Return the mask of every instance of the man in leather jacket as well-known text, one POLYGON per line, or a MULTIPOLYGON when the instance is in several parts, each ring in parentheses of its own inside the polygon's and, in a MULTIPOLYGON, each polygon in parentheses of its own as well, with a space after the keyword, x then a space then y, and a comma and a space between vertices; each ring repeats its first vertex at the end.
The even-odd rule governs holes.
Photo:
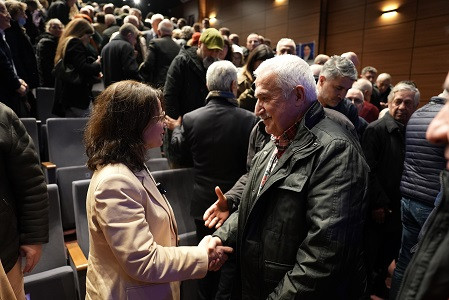
POLYGON ((236 297, 246 299, 291 299, 296 298, 319 299, 358 299, 365 293, 366 277, 363 266, 362 236, 365 212, 364 200, 369 170, 356 137, 347 130, 326 116, 323 108, 317 100, 315 80, 306 62, 292 55, 283 55, 264 61, 256 71, 256 114, 263 119, 267 133, 272 134, 272 140, 254 157, 239 207, 214 234, 210 247, 222 244, 233 245, 237 255, 238 275, 236 282, 240 285, 236 297))

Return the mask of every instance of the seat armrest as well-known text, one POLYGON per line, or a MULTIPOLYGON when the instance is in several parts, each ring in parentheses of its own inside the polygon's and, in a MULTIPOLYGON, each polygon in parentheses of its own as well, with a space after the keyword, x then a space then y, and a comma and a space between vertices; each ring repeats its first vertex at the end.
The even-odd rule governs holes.
POLYGON ((56 183, 56 164, 55 164, 51 162, 42 162, 41 164, 44 172, 45 179, 47 182, 47 184, 56 183))
POLYGON ((73 262, 77 271, 82 271, 87 269, 87 259, 81 249, 79 245, 76 241, 69 241, 71 242, 66 242, 66 246, 68 250, 70 258, 73 262))

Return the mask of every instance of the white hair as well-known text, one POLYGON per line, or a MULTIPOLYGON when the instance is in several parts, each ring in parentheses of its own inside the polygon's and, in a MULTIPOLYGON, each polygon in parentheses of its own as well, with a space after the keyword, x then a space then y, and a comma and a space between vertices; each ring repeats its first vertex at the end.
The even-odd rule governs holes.
POLYGON ((353 62, 350 60, 341 56, 334 55, 324 64, 320 75, 325 77, 328 79, 334 79, 338 77, 346 77, 354 81, 357 80, 357 71, 353 62))
POLYGON ((174 28, 173 24, 170 20, 166 19, 165 19, 161 21, 158 26, 158 30, 161 31, 161 32, 163 36, 170 35, 172 34, 174 28))
POLYGON ((317 99, 316 90, 316 84, 312 73, 308 64, 303 60, 297 56, 293 55, 281 55, 264 61, 260 65, 254 72, 257 77, 262 77, 274 74, 275 75, 274 80, 275 85, 282 89, 284 98, 288 98, 290 91, 295 87, 299 85, 304 86, 306 101, 310 102, 317 99))
POLYGON ((410 84, 402 82, 396 84, 393 88, 388 96, 388 102, 391 102, 394 98, 395 93, 401 91, 407 91, 414 92, 414 105, 415 107, 418 106, 420 98, 420 93, 418 89, 414 86, 410 84))
POLYGON ((151 23, 152 23, 156 20, 163 20, 164 18, 165 17, 161 14, 154 14, 151 18, 151 23))
POLYGON ((359 78, 356 82, 353 83, 352 88, 358 89, 359 90, 363 93, 367 92, 365 91, 370 91, 371 94, 373 89, 372 84, 369 80, 363 78, 359 78))
POLYGON ((223 61, 219 61, 212 63, 207 70, 206 77, 206 84, 210 92, 211 91, 215 90, 218 91, 231 91, 231 87, 232 81, 237 81, 237 69, 232 62, 225 60, 221 60, 223 61))

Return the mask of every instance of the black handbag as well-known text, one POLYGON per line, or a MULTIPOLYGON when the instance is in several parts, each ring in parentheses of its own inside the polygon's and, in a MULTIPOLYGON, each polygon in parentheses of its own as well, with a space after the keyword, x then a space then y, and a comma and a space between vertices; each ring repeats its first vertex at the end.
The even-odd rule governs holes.
POLYGON ((75 85, 81 85, 82 83, 82 79, 79 73, 72 66, 64 64, 64 63, 63 59, 60 59, 56 64, 54 67, 53 71, 55 78, 60 79, 64 82, 69 83, 75 85))

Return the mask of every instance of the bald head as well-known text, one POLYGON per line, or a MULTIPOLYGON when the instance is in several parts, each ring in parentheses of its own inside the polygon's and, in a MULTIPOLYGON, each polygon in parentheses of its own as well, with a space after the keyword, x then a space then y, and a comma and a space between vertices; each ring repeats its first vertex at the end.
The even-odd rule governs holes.
POLYGON ((341 55, 341 56, 346 58, 352 61, 354 65, 356 68, 356 70, 359 66, 359 60, 357 56, 354 52, 346 52, 341 55))
POLYGON ((373 88, 371 82, 368 80, 363 78, 359 78, 355 83, 354 81, 352 88, 358 89, 359 90, 363 93, 364 97, 364 100, 370 102, 373 88))

